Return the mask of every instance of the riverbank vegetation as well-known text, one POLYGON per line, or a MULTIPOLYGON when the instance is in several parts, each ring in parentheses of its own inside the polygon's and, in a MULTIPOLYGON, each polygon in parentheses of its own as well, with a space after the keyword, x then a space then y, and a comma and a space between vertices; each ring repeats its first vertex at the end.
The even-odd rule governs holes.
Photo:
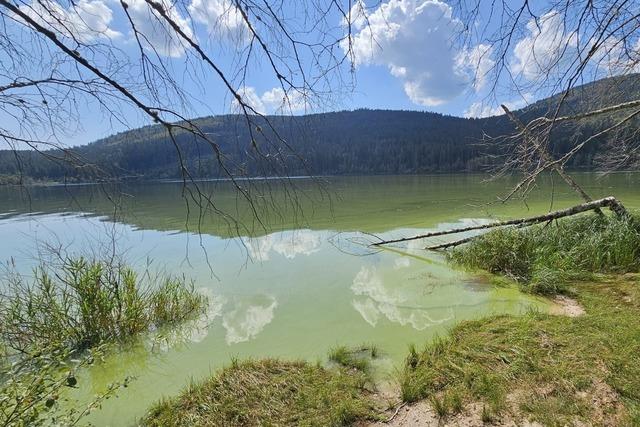
POLYGON ((451 257, 456 263, 502 275, 519 282, 527 291, 550 295, 562 293, 574 296, 585 309, 586 315, 570 318, 532 311, 522 316, 499 316, 463 323, 454 328, 449 336, 430 343, 421 351, 411 348, 400 379, 402 401, 407 402, 428 399, 439 415, 453 419, 462 412, 474 412, 482 421, 515 420, 516 424, 524 420, 536 421, 545 425, 605 424, 612 425, 640 425, 640 362, 635 355, 640 353, 640 279, 637 273, 640 268, 640 222, 637 215, 622 218, 593 214, 522 229, 511 228, 492 231, 453 251, 451 257))
POLYGON ((371 392, 368 388, 370 381, 368 374, 361 370, 342 367, 326 368, 320 365, 299 361, 290 362, 270 359, 259 360, 235 361, 204 382, 190 385, 179 397, 159 402, 140 424, 153 427, 186 426, 243 426, 272 425, 337 426, 348 425, 359 419, 374 418, 374 405, 371 392))
POLYGON ((30 282, 21 275, 12 275, 6 282, 6 290, 0 301, 0 337, 5 344, 19 351, 28 351, 55 344, 73 350, 83 350, 106 342, 123 341, 142 333, 185 320, 196 315, 206 307, 206 297, 196 292, 192 285, 181 278, 171 277, 159 278, 159 282, 139 278, 135 271, 123 264, 88 260, 84 258, 73 259, 65 258, 56 270, 42 266, 35 269, 33 278, 30 282))
POLYGON ((44 264, 34 270, 32 279, 19 274, 9 274, 2 284, 0 299, 0 363, 0 426, 27 425, 73 425, 115 393, 120 385, 127 385, 128 377, 115 382, 86 406, 79 408, 71 404, 59 405, 59 399, 64 399, 65 387, 78 387, 77 371, 106 353, 108 344, 124 342, 156 329, 170 326, 204 313, 208 300, 182 278, 165 277, 154 280, 148 275, 141 279, 131 268, 120 263, 80 258, 62 258, 60 265, 54 266, 44 264))
POLYGON ((636 272, 640 270, 640 219, 638 215, 619 218, 612 215, 589 214, 574 218, 555 221, 550 223, 523 228, 505 228, 489 232, 471 241, 468 245, 457 248, 451 252, 451 257, 454 262, 467 267, 481 269, 510 278, 521 284, 524 290, 534 293, 549 295, 568 292, 567 284, 570 280, 585 279, 594 273, 617 273, 636 272))

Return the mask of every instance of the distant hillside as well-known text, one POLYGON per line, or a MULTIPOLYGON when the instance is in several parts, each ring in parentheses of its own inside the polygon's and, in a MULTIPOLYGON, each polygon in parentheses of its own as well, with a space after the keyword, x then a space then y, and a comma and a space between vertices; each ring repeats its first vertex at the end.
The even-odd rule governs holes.
MULTIPOLYGON (((257 123, 268 137, 256 139, 260 153, 283 160, 276 165, 255 154, 244 117, 233 115, 200 118, 196 120, 201 129, 210 134, 227 155, 226 162, 232 172, 250 175, 287 175, 402 174, 444 172, 479 171, 491 164, 492 148, 480 144, 483 134, 495 136, 511 132, 513 127, 504 116, 481 119, 468 119, 427 112, 374 110, 357 110, 326 113, 295 117, 271 116, 268 123, 257 123), (293 150, 279 150, 268 141, 276 138, 268 131, 270 123, 293 150)), ((176 149, 161 126, 148 126, 140 129, 124 132, 76 149, 76 153, 117 177, 175 178, 180 176, 176 149)), ((566 98, 562 114, 573 113, 640 97, 640 74, 602 80, 576 88, 566 98)), ((24 151, 17 153, 25 175, 37 180, 76 180, 93 179, 83 170, 53 162, 33 152, 24 151)), ((195 177, 216 177, 222 175, 210 147, 190 134, 178 134, 177 140, 188 168, 195 177)), ((559 129, 554 136, 553 150, 559 153, 569 150, 575 131, 585 136, 601 125, 601 121, 586 124, 579 129, 559 129)), ((545 114, 558 103, 558 95, 537 102, 517 112, 525 120, 545 114)), ((10 176, 19 174, 15 153, 0 150, 0 176, 10 176)), ((594 143, 576 157, 571 167, 592 168, 595 154, 603 144, 594 143)))

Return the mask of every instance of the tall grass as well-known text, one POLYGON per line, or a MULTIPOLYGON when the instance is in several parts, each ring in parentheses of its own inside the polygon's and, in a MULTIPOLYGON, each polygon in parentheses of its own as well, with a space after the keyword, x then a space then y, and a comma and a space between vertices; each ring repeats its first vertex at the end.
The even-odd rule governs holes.
POLYGON ((561 220, 552 223, 522 229, 508 228, 492 231, 453 251, 450 256, 454 261, 467 267, 484 269, 490 272, 505 275, 521 283, 526 290, 536 293, 547 294, 561 293, 566 291, 566 284, 568 280, 591 273, 624 272, 637 272, 640 268, 640 217, 636 216, 623 219, 611 216, 600 217, 596 214, 561 220))
POLYGON ((7 346, 21 352, 58 345, 74 350, 81 350, 93 347, 104 342, 123 341, 139 334, 193 317, 205 309, 207 302, 206 297, 196 292, 192 284, 181 278, 165 277, 154 283, 149 279, 141 280, 131 268, 120 264, 101 261, 91 261, 84 258, 70 259, 63 260, 61 265, 56 269, 42 265, 36 269, 31 281, 20 275, 13 275, 3 285, 3 294, 0 298, 0 340, 7 346))
POLYGON ((59 266, 42 265, 36 269, 31 279, 15 274, 9 276, 0 286, 0 426, 55 425, 75 425, 91 410, 99 407, 103 401, 114 395, 120 386, 126 386, 129 379, 111 385, 87 405, 80 407, 67 404, 62 407, 57 402, 67 387, 78 387, 75 372, 105 352, 108 343, 127 340, 139 334, 194 317, 205 310, 208 300, 194 290, 193 285, 180 278, 163 277, 156 282, 146 275, 144 281, 129 267, 113 262, 65 258, 59 266))

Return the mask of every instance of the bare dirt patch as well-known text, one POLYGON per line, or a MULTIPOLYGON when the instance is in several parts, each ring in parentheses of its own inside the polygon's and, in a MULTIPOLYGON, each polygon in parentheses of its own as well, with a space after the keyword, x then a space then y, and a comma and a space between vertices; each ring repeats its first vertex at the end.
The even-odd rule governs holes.
POLYGON ((393 417, 389 422, 379 422, 365 425, 362 427, 381 427, 385 426, 396 427, 479 427, 489 424, 493 426, 506 427, 541 427, 541 424, 527 421, 520 421, 516 422, 512 417, 506 414, 503 418, 495 420, 489 423, 484 422, 482 418, 483 409, 483 405, 479 403, 475 403, 467 404, 461 413, 444 417, 439 417, 432 407, 427 401, 423 400, 414 404, 402 407, 396 414, 395 410, 389 411, 389 418, 393 417))
POLYGON ((550 314, 557 315, 572 317, 577 317, 585 314, 584 308, 579 304, 577 300, 565 296, 559 295, 554 297, 552 301, 553 303, 550 309, 550 314))
MULTIPOLYGON (((460 413, 443 417, 439 416, 427 399, 408 405, 395 406, 385 413, 386 420, 373 423, 360 424, 359 427, 445 427, 449 426, 468 427, 477 427, 489 425, 503 427, 543 427, 540 423, 528 420, 528 416, 522 413, 519 408, 521 403, 532 391, 517 390, 510 393, 507 398, 507 407, 497 416, 489 422, 483 420, 483 404, 476 402, 466 404, 460 413)), ((576 393, 578 397, 584 400, 593 410, 590 424, 578 419, 568 425, 579 427, 597 425, 611 427, 622 425, 628 420, 626 410, 615 390, 602 380, 596 379, 588 389, 576 393)), ((533 391, 537 395, 553 394, 553 387, 542 387, 533 391)))

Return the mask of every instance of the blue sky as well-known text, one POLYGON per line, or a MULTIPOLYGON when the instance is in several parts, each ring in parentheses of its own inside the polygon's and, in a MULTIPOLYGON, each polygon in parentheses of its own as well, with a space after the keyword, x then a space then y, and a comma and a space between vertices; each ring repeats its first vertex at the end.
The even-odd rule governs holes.
MULTIPOLYGON (((295 98, 287 108, 282 108, 282 92, 265 59, 251 61, 246 78, 233 83, 255 110, 265 113, 301 113, 360 108, 399 109, 429 111, 459 116, 477 117, 496 114, 498 103, 506 103, 514 109, 548 95, 544 93, 520 92, 517 96, 508 85, 498 80, 500 91, 490 91, 496 46, 480 40, 472 40, 464 46, 451 42, 463 25, 445 0, 384 0, 372 2, 356 1, 351 12, 354 22, 353 45, 356 87, 326 103, 309 105, 295 98)), ((173 40, 168 30, 154 26, 148 7, 143 0, 128 0, 128 10, 137 27, 146 33, 151 45, 189 96, 190 103, 187 114, 191 117, 234 112, 234 103, 219 79, 212 72, 185 63, 189 56, 188 48, 173 40)), ((238 12, 228 0, 185 0, 181 8, 169 9, 172 16, 184 30, 197 39, 221 68, 231 74, 234 70, 233 62, 246 39, 247 29, 238 12)), ((558 45, 572 45, 572 35, 563 28, 563 17, 545 10, 547 2, 535 2, 541 15, 537 26, 532 23, 519 34, 507 53, 507 66, 519 82, 534 87, 544 70, 545 62, 557 60, 558 45)), ((125 15, 116 0, 79 0, 74 9, 55 0, 41 0, 55 6, 76 37, 92 42, 108 42, 127 55, 134 57, 139 53, 125 15)), ((128 128, 149 124, 149 119, 131 107, 121 107, 126 123, 114 122, 93 100, 81 101, 64 137, 68 145, 84 144, 128 128)), ((292 19, 299 15, 298 3, 291 1, 284 13, 292 19)), ((38 4, 24 0, 23 10, 36 15, 38 4)), ((340 16, 335 13, 327 19, 335 21, 335 28, 340 28, 340 16)), ((475 25, 486 25, 482 12, 475 25)), ((562 55, 572 55, 571 49, 566 49, 562 55)), ((496 24, 489 22, 490 34, 496 24)), ((43 22, 54 29, 55 23, 43 22)), ((344 89, 336 79, 335 86, 344 89)), ((11 128, 10 122, 1 126, 11 128)))

